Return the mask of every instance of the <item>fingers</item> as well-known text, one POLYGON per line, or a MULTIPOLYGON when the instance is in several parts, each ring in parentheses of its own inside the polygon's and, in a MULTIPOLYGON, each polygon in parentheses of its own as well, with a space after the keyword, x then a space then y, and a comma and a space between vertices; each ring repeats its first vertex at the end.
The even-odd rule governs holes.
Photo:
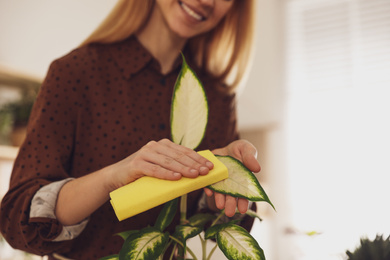
POLYGON ((261 168, 259 163, 257 159, 257 151, 255 147, 251 144, 248 142, 246 143, 245 143, 244 147, 241 151, 242 159, 242 161, 247 168, 253 172, 260 172, 261 168))
POLYGON ((183 176, 185 177, 194 178, 198 176, 207 174, 213 167, 212 163, 191 149, 176 144, 166 139, 164 139, 158 142, 152 141, 140 149, 132 159, 132 163, 131 168, 133 172, 137 172, 141 176, 146 175, 162 179, 177 180, 183 176))
POLYGON ((241 198, 237 198, 229 195, 226 195, 225 198, 225 215, 229 217, 233 217, 235 214, 236 212, 236 208, 242 214, 246 213, 247 209, 248 209, 249 201, 245 199, 241 198))
POLYGON ((142 159, 135 158, 130 167, 131 167, 131 174, 135 175, 135 177, 131 178, 134 180, 139 178, 143 176, 149 176, 161 179, 172 180, 179 180, 182 176, 183 175, 175 171, 169 170, 165 168, 160 166, 160 165, 148 162, 142 159))
MULTIPOLYGON (((160 146, 160 149, 167 147, 170 148, 159 152, 167 156, 168 160, 168 164, 171 159, 178 162, 183 165, 189 167, 192 171, 192 175, 196 170, 199 174, 203 175, 207 174, 213 167, 213 164, 205 158, 200 155, 194 151, 190 149, 180 145, 178 145, 166 139, 164 139, 159 142, 165 146, 160 146)), ((196 173, 193 177, 197 177, 196 173)), ((190 175, 185 177, 191 177, 190 175)))
POLYGON ((217 208, 221 210, 225 208, 225 215, 229 217, 233 217, 236 212, 236 208, 242 214, 246 213, 247 209, 248 211, 249 202, 247 199, 241 198, 237 198, 229 195, 225 195, 220 193, 214 192, 212 190, 205 188, 204 190, 207 196, 211 197, 214 193, 215 204, 217 208))
POLYGON ((226 196, 224 194, 218 193, 214 193, 216 207, 221 210, 225 208, 225 206, 226 196))
MULTIPOLYGON (((227 147, 220 148, 213 150, 213 154, 224 155, 228 155, 233 157, 239 160, 251 171, 256 173, 261 171, 261 167, 257 159, 257 151, 255 147, 249 142, 245 140, 238 140, 231 143, 227 147)), ((220 194, 218 193, 214 193, 215 205, 219 210, 225 209, 226 216, 231 217, 235 214, 237 208, 242 215, 248 210, 249 202, 248 200, 241 198, 237 198, 227 195, 220 194)), ((209 189, 204 189, 207 196, 212 196, 213 192, 209 189)))
POLYGON ((246 213, 247 209, 248 211, 249 205, 249 201, 246 199, 242 198, 238 198, 238 202, 237 205, 238 211, 242 214, 246 213))
POLYGON ((257 160, 257 149, 249 142, 245 140, 238 140, 229 144, 228 146, 221 148, 213 150, 214 155, 215 154, 222 155, 228 155, 233 157, 243 162, 244 165, 250 170, 255 173, 260 172, 261 168, 259 163, 257 160))
POLYGON ((225 208, 225 215, 229 217, 233 217, 236 211, 237 203, 237 198, 233 197, 229 195, 226 195, 225 208))
POLYGON ((204 188, 204 190, 207 196, 210 197, 213 195, 213 191, 207 188, 204 188))

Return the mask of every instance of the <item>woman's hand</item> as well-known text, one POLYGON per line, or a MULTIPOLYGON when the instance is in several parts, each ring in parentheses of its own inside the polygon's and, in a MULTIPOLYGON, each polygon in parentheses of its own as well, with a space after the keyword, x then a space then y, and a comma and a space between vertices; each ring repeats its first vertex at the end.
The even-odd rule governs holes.
MULTIPOLYGON (((231 143, 227 146, 219 149, 213 150, 213 153, 217 155, 228 155, 233 157, 239 160, 250 170, 255 173, 260 172, 261 168, 257 160, 257 150, 252 144, 247 141, 243 140, 239 140, 231 143)), ((209 207, 213 208, 214 206, 220 210, 225 209, 226 216, 231 217, 235 214, 237 208, 240 213, 244 213, 248 210, 249 201, 245 199, 241 198, 236 198, 229 195, 225 195, 220 193, 214 192, 212 190, 205 188, 204 190, 206 194, 210 199, 208 199, 209 207), (215 200, 211 200, 213 195, 215 200)))
POLYGON ((151 141, 134 154, 113 165, 110 181, 113 190, 134 181, 143 176, 148 176, 170 180, 178 180, 183 176, 185 177, 194 178, 200 175, 205 175, 214 167, 212 163, 194 151, 185 147, 174 143, 167 139, 164 139, 157 142, 151 141))
POLYGON ((57 201, 55 214, 61 223, 68 226, 77 224, 89 216, 108 200, 110 192, 131 182, 143 176, 150 176, 162 179, 177 180, 183 176, 191 178, 206 174, 213 168, 213 164, 199 154, 192 150, 176 144, 166 139, 165 139, 157 142, 153 141, 147 144, 135 153, 117 163, 111 165, 92 173, 70 181, 64 185, 60 191, 57 201))

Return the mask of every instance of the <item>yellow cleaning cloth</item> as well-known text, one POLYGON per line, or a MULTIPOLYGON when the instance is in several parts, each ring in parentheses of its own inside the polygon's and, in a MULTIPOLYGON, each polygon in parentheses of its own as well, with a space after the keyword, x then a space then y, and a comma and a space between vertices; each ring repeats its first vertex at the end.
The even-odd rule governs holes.
POLYGON ((222 180, 228 178, 228 171, 225 165, 216 158, 209 150, 197 152, 214 164, 214 168, 206 175, 195 178, 189 178, 183 177, 179 180, 175 181, 165 180, 147 176, 140 178, 133 182, 111 192, 110 194, 112 206, 119 221, 123 220, 162 204, 188 193, 202 188, 222 180))

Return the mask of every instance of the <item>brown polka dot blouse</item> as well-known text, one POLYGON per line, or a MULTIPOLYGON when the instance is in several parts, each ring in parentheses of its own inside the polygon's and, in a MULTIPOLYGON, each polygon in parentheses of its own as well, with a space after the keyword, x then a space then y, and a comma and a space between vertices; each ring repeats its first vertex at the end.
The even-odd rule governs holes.
MULTIPOLYGON (((59 253, 71 259, 95 259, 119 252, 123 239, 112 234, 127 230, 142 228, 153 224, 161 208, 158 207, 121 222, 116 219, 113 209, 108 202, 92 215, 87 226, 80 236, 71 241, 51 242, 60 233, 62 226, 56 219, 42 218, 29 218, 30 202, 36 191, 49 183, 71 177, 77 178, 119 161, 135 152, 151 140, 159 140, 170 137, 170 106, 173 87, 180 68, 180 57, 172 72, 166 75, 161 74, 159 64, 134 36, 121 42, 112 44, 94 44, 74 50, 67 55, 53 62, 42 85, 30 118, 27 137, 21 148, 13 169, 9 190, 1 203, 1 233, 13 247, 40 255, 59 253)), ((199 149, 212 149, 224 146, 237 138, 234 95, 224 94, 216 90, 219 83, 193 66, 205 87, 210 106, 209 121, 205 137, 199 149)), ((189 197, 189 215, 194 213, 201 191, 195 191, 189 197)))

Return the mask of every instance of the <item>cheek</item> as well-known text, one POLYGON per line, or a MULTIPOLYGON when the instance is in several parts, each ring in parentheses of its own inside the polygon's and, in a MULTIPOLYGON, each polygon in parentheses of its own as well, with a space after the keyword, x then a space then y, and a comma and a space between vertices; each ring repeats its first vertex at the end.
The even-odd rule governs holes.
POLYGON ((212 29, 217 26, 217 25, 225 16, 225 12, 223 12, 223 13, 215 15, 212 20, 210 20, 207 26, 209 30, 212 29))
POLYGON ((226 16, 232 7, 232 4, 231 4, 228 6, 220 7, 214 10, 214 11, 213 18, 214 16, 213 22, 214 20, 215 25, 226 16))

